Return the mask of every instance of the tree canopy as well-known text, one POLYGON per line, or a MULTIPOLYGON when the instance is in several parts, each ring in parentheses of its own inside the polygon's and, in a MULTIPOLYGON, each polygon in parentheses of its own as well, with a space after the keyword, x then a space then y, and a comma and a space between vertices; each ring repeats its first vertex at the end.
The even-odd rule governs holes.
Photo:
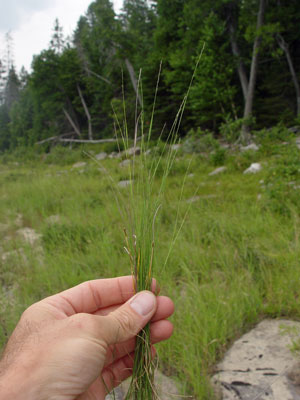
POLYGON ((235 0, 154 0, 124 0, 123 7, 119 15, 115 14, 112 3, 108 0, 93 0, 84 16, 80 17, 72 38, 67 40, 57 18, 54 23, 53 34, 49 41, 49 47, 33 58, 31 73, 16 70, 11 52, 11 35, 7 43, 6 57, 0 60, 0 152, 13 148, 21 144, 30 146, 37 141, 61 135, 86 139, 98 139, 114 136, 113 109, 118 113, 125 98, 129 127, 133 134, 136 98, 145 111, 146 118, 150 118, 157 77, 162 61, 162 71, 158 90, 155 131, 158 135, 163 126, 170 127, 183 98, 189 87, 197 59, 202 51, 201 60, 192 85, 180 133, 185 136, 191 128, 208 129, 221 136, 220 126, 224 123, 239 120, 250 129, 272 126, 280 122, 292 125, 300 121, 300 36, 299 32, 300 12, 298 1, 258 0, 241 1, 235 0))

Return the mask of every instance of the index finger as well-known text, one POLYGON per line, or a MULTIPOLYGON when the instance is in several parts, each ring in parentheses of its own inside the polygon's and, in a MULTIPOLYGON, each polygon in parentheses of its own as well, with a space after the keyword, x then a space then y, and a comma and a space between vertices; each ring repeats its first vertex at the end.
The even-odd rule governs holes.
MULTIPOLYGON (((125 276, 117 278, 101 279, 87 281, 76 286, 43 300, 65 314, 67 317, 77 313, 93 313, 103 308, 123 303, 130 299, 135 294, 134 287, 134 281, 133 276, 125 276)), ((152 290, 155 291, 156 285, 155 279, 153 281, 153 286, 152 290)))

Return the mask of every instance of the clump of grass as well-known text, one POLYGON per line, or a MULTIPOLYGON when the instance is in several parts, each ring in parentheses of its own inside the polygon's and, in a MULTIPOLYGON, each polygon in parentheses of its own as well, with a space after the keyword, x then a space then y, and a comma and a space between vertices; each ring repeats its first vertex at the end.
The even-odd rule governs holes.
MULTIPOLYGON (((124 122, 121 127, 120 121, 116 121, 117 130, 122 138, 125 152, 129 159, 128 170, 130 184, 128 201, 118 200, 125 223, 124 233, 125 237, 125 249, 130 259, 131 271, 134 278, 134 284, 135 292, 146 290, 151 290, 153 273, 155 269, 155 247, 156 243, 155 222, 160 209, 164 201, 164 193, 168 177, 176 156, 176 151, 172 146, 177 142, 179 127, 186 104, 189 88, 178 111, 166 141, 162 143, 161 138, 158 139, 160 151, 156 154, 156 150, 150 150, 152 129, 155 111, 155 105, 159 82, 160 72, 159 70, 149 127, 146 132, 144 120, 145 116, 143 105, 139 108, 136 102, 135 130, 133 141, 133 155, 131 160, 128 152, 130 140, 127 126, 125 100, 123 100, 124 122), (159 172, 160 178, 160 184, 155 178, 159 172), (139 152, 139 157, 135 156, 139 152)), ((152 358, 149 323, 137 336, 136 341, 134 364, 131 384, 125 400, 150 400, 158 398, 154 384, 155 363, 152 358)), ((175 221, 175 228, 169 249, 174 245, 178 231, 178 212, 175 221)), ((141 73, 138 82, 138 89, 142 96, 141 73)))

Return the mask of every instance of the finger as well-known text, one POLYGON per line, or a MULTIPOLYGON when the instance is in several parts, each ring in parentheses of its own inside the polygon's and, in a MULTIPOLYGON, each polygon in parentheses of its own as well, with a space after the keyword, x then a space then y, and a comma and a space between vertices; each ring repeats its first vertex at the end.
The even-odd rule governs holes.
MULTIPOLYGON (((60 311, 66 316, 70 316, 77 313, 93 313, 100 309, 115 305, 124 303, 134 295, 134 281, 132 276, 126 276, 110 279, 103 279, 88 281, 41 301, 40 303, 45 303, 54 307, 60 311)), ((153 281, 153 286, 152 290, 155 292, 157 287, 155 279, 153 281)))
MULTIPOLYGON (((134 351, 136 340, 136 338, 133 338, 125 342, 114 345, 109 347, 106 358, 105 366, 109 365, 121 358, 129 354, 134 351)), ((150 327, 151 343, 155 344, 168 339, 172 335, 173 331, 173 324, 169 321, 163 320, 152 323, 150 327)))
POLYGON ((109 345, 115 344, 126 341, 137 335, 140 330, 149 322, 155 313, 157 308, 157 301, 156 297, 152 292, 146 291, 141 291, 126 303, 105 317, 93 317, 98 319, 99 329, 101 332, 102 339, 109 345))
MULTIPOLYGON (((89 393, 87 393, 85 398, 83 394, 78 400, 87 400, 91 398, 100 399, 104 398, 111 391, 118 386, 125 380, 131 376, 134 363, 134 351, 133 353, 128 354, 122 358, 116 361, 110 366, 105 368, 102 372, 102 377, 98 379, 93 383, 89 389, 89 393)), ((151 347, 152 357, 154 357, 156 353, 155 348, 151 347)))
MULTIPOLYGON (((156 312, 152 318, 151 321, 153 322, 164 319, 168 318, 173 314, 174 310, 174 305, 173 301, 169 298, 165 296, 158 296, 157 299, 157 308, 156 312)), ((109 314, 119 308, 122 305, 113 305, 96 311, 94 314, 97 315, 105 316, 109 314)))

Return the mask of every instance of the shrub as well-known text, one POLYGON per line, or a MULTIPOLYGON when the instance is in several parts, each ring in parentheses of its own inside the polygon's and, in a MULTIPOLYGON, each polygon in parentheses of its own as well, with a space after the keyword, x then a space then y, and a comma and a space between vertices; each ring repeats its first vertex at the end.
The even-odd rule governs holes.
POLYGON ((207 131, 202 131, 199 127, 196 130, 192 129, 189 131, 182 145, 182 151, 185 153, 195 153, 208 152, 217 149, 219 145, 218 141, 214 138, 212 133, 207 131))

